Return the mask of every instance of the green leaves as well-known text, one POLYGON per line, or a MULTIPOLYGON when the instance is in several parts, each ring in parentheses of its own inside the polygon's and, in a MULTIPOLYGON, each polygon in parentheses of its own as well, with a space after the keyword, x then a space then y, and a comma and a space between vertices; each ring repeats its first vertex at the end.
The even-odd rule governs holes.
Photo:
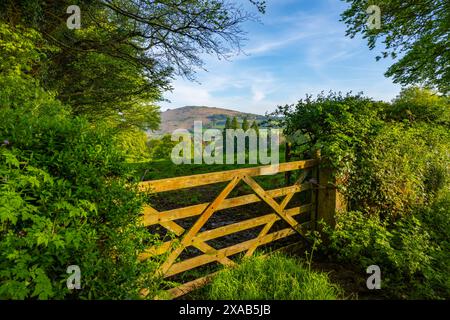
POLYGON ((382 103, 375 102, 368 98, 364 97, 360 94, 356 95, 349 94, 345 95, 338 93, 330 93, 326 95, 322 93, 314 99, 310 96, 294 105, 279 107, 276 114, 282 116, 287 134, 293 136, 301 133, 308 142, 298 141, 301 143, 294 143, 294 147, 299 147, 301 152, 308 152, 318 148, 322 149, 322 153, 328 160, 330 165, 344 173, 352 170, 351 166, 356 153, 366 145, 373 133, 373 129, 381 122, 380 110, 382 110, 382 103))
MULTIPOLYGON (((243 9, 238 1, 210 0, 163 0, 155 2, 145 0, 131 1, 78 1, 82 14, 82 28, 78 30, 68 30, 64 19, 67 6, 66 2, 56 2, 49 6, 43 1, 29 0, 18 3, 8 1, 0 3, 0 72, 7 68, 12 73, 34 78, 42 83, 46 90, 54 92, 63 103, 71 105, 74 114, 85 116, 94 122, 106 120, 120 130, 126 128, 155 129, 159 126, 159 109, 155 104, 163 99, 163 92, 171 89, 170 83, 175 74, 193 79, 197 70, 203 67, 202 55, 206 53, 228 58, 231 53, 240 53, 241 44, 245 40, 242 24, 258 16, 243 9)), ((249 0, 261 14, 265 12, 265 1, 249 0)))
POLYGON ((448 279, 450 260, 449 232, 450 228, 450 204, 448 198, 450 194, 450 138, 448 123, 449 99, 429 90, 410 88, 402 91, 398 98, 391 103, 378 103, 358 95, 343 96, 339 94, 320 95, 314 99, 309 96, 292 106, 279 107, 278 115, 282 115, 286 131, 291 137, 302 136, 293 141, 296 152, 302 152, 307 159, 315 148, 321 148, 322 154, 334 168, 339 181, 338 185, 347 197, 351 211, 337 214, 336 230, 324 226, 328 240, 322 250, 335 260, 360 267, 362 273, 370 265, 380 265, 383 276, 384 289, 395 298, 420 298, 447 299, 450 295, 450 286, 448 279))
POLYGON ((327 246, 321 248, 331 257, 341 262, 358 266, 363 270, 373 264, 380 266, 383 276, 384 288, 389 295, 395 298, 430 299, 446 299, 450 293, 450 286, 447 280, 448 276, 450 257, 449 250, 448 233, 450 226, 450 216, 448 199, 436 202, 428 208, 420 211, 416 211, 414 215, 404 217, 393 223, 389 224, 380 220, 378 216, 368 216, 361 212, 348 212, 337 215, 336 229, 332 230, 328 227, 324 228, 328 238, 327 246), (432 219, 442 220, 437 222, 432 219))
POLYGON ((52 289, 52 285, 50 280, 42 269, 38 268, 34 270, 34 272, 33 279, 35 284, 33 293, 31 295, 32 297, 36 297, 42 300, 45 300, 49 298, 53 297, 54 294, 52 289))
POLYGON ((305 262, 295 258, 285 256, 279 253, 273 253, 266 257, 256 256, 246 258, 240 261, 239 265, 233 268, 226 268, 218 272, 209 285, 199 291, 199 299, 240 300, 334 300, 342 298, 342 291, 337 285, 333 284, 325 273, 313 271, 307 266, 305 262))
POLYGON ((411 87, 403 90, 395 100, 388 112, 388 117, 394 120, 412 124, 416 122, 436 123, 450 128, 450 97, 441 96, 432 90, 415 87, 411 87))
POLYGON ((21 210, 23 210, 26 204, 24 200, 17 194, 13 192, 2 192, 0 196, 0 202, 2 205, 0 208, 0 222, 4 223, 9 222, 14 225, 17 223, 18 217, 20 214, 21 210))
POLYGON ((40 299, 89 298, 137 298, 139 288, 149 288, 154 292, 157 282, 152 278, 153 265, 138 262, 137 254, 143 250, 143 243, 151 244, 153 238, 140 223, 140 216, 143 200, 123 177, 127 176, 123 152, 116 147, 116 140, 109 127, 98 125, 94 128, 84 118, 72 118, 63 107, 47 94, 31 79, 24 79, 20 81, 28 91, 22 91, 20 95, 13 95, 16 82, 10 82, 11 76, 0 75, 0 80, 11 93, 4 96, 0 108, 0 141, 9 140, 8 144, 0 145, 0 299, 16 299, 35 298, 40 299), (69 292, 65 283, 67 266, 80 265, 83 282, 81 291, 69 292), (40 100, 35 97, 34 92, 40 92, 40 100))
POLYGON ((448 152, 450 137, 448 133, 448 122, 450 106, 448 98, 438 95, 434 92, 417 88, 410 88, 402 91, 398 98, 391 103, 376 102, 361 95, 322 94, 314 98, 310 96, 294 105, 278 108, 277 115, 281 116, 285 129, 285 133, 292 137, 294 150, 305 158, 310 158, 314 149, 320 148, 327 164, 333 168, 337 178, 341 181, 338 185, 348 198, 350 207, 354 210, 359 210, 370 213, 382 214, 384 218, 389 219, 408 214, 415 207, 429 203, 445 186, 450 181, 449 156, 448 152))
POLYGON ((343 0, 350 5, 341 16, 347 27, 347 34, 351 37, 361 34, 367 39, 369 48, 374 49, 379 41, 384 48, 377 60, 389 57, 397 61, 386 71, 386 76, 393 77, 394 81, 403 85, 426 85, 438 90, 444 94, 450 94, 450 45, 448 40, 449 34, 450 8, 447 0, 416 1, 407 5, 401 0, 380 0, 376 1, 356 0, 343 0), (370 30, 366 25, 368 18, 365 11, 371 3, 380 7, 382 16, 381 30, 370 30))
POLYGON ((387 123, 378 133, 369 146, 361 151, 358 167, 354 175, 350 176, 349 187, 349 195, 355 203, 356 208, 370 208, 371 212, 381 213, 385 218, 389 219, 408 214, 415 208, 430 203, 439 192, 444 189, 450 175, 448 164, 450 160, 447 152, 449 145, 450 137, 447 130, 437 125, 432 126, 422 123, 416 124, 412 127, 402 123, 387 123))

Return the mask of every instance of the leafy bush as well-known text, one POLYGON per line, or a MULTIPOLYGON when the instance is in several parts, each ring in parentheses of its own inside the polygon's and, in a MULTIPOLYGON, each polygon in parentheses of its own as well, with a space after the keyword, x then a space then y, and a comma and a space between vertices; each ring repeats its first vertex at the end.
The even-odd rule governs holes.
POLYGON ((139 222, 143 200, 126 180, 128 173, 123 163, 123 153, 117 149, 109 129, 100 125, 93 128, 84 118, 71 118, 68 110, 62 106, 32 80, 19 74, 0 75, 0 82, 3 86, 0 104, 0 212, 0 299, 12 299, 37 298, 41 299, 86 298, 129 298, 138 297, 139 288, 148 288, 154 293, 157 287, 157 280, 152 277, 154 266, 149 263, 139 263, 137 257, 146 243, 152 241, 152 237, 139 222), (81 290, 69 291, 66 286, 66 268, 71 265, 78 265, 81 269, 81 290), (18 90, 22 90, 19 95, 14 93, 18 90))
POLYGON ((404 89, 394 101, 391 107, 387 112, 388 118, 397 121, 403 121, 411 123, 421 121, 419 122, 435 123, 448 126, 450 125, 450 101, 449 97, 439 95, 431 90, 418 88, 419 87, 409 87, 411 88, 404 89))
POLYGON ((444 120, 450 109, 449 99, 436 95, 429 91, 413 88, 404 90, 392 104, 376 102, 361 95, 322 94, 314 99, 309 96, 304 100, 300 100, 296 105, 279 107, 277 114, 282 115, 286 133, 292 137, 298 136, 299 144, 293 146, 296 152, 306 152, 305 157, 310 157, 313 150, 320 148, 326 165, 331 165, 339 182, 338 186, 348 199, 352 210, 375 213, 382 212, 388 219, 409 213, 414 207, 428 203, 444 188, 450 176, 449 162, 450 134, 444 120), (413 110, 415 121, 405 121, 404 110, 413 110))
POLYGON ((450 155, 448 151, 450 144, 450 135, 448 130, 440 126, 432 126, 422 123, 411 126, 401 123, 387 123, 372 140, 369 146, 359 153, 354 173, 350 176, 347 187, 347 196, 351 199, 353 208, 367 212, 378 212, 389 218, 393 218, 410 213, 414 208, 430 203, 437 194, 446 188, 450 175, 450 155))
POLYGON ((173 142, 170 135, 165 135, 160 139, 156 139, 150 140, 148 144, 150 149, 150 152, 152 160, 170 160, 171 158, 171 154, 173 149, 177 142, 173 142))
POLYGON ((321 149, 323 157, 328 159, 330 165, 337 170, 339 174, 344 175, 351 173, 354 167, 354 162, 359 152, 369 144, 372 138, 376 133, 379 126, 383 124, 381 117, 385 104, 374 101, 361 95, 331 93, 327 95, 321 94, 314 98, 307 96, 305 100, 301 100, 295 105, 289 105, 279 108, 276 114, 282 116, 286 134, 290 136, 302 135, 297 139, 301 140, 302 146, 298 146, 300 152, 321 149))
POLYGON ((326 274, 312 271, 296 259, 287 257, 279 254, 274 254, 267 257, 256 256, 243 260, 241 264, 235 268, 229 268, 222 271, 214 277, 212 283, 202 290, 204 294, 208 299, 218 300, 222 299, 231 300, 334 300, 340 298, 341 292, 339 288, 331 284, 326 274))
POLYGON ((450 298, 449 267, 450 206, 448 199, 450 192, 450 134, 448 129, 450 106, 449 98, 424 89, 410 88, 402 91, 398 98, 391 103, 379 103, 358 95, 343 96, 339 94, 320 95, 315 99, 308 97, 296 105, 279 108, 278 113, 283 115, 287 133, 291 136, 298 137, 297 151, 305 152, 305 157, 309 157, 314 149, 321 148, 326 161, 334 168, 338 181, 338 186, 347 198, 350 211, 338 214, 336 230, 325 229, 329 238, 322 248, 332 258, 346 263, 359 265, 364 271, 369 265, 376 264, 382 268, 384 287, 390 295, 403 298, 450 298))
POLYGON ((119 148, 123 151, 126 156, 127 162, 138 162, 149 161, 150 157, 150 151, 147 142, 148 138, 146 133, 140 129, 132 128, 127 128, 119 131, 115 136, 116 141, 119 148))
POLYGON ((450 295, 450 284, 448 277, 450 258, 449 234, 450 226, 450 198, 436 203, 431 207, 413 215, 404 217, 390 225, 382 221, 376 216, 368 216, 360 212, 346 212, 337 216, 336 230, 325 227, 328 241, 327 246, 321 247, 330 257, 342 262, 360 266, 363 271, 370 265, 379 265, 382 272, 382 288, 391 296, 398 298, 433 298, 448 299, 450 295), (437 221, 430 217, 439 217, 437 221))
POLYGON ((430 252, 431 258, 431 267, 424 269, 425 282, 416 284, 423 296, 434 298, 435 297, 449 299, 450 295, 450 265, 450 192, 446 192, 430 206, 419 209, 417 213, 421 222, 425 225, 430 236, 430 241, 437 244, 436 250, 430 252))

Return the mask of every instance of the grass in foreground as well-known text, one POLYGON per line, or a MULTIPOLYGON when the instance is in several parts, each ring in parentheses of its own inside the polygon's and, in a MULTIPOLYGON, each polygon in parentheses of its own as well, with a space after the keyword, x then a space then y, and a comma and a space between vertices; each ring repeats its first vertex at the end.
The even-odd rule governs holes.
POLYGON ((274 254, 267 257, 257 256, 243 260, 238 267, 232 268, 227 268, 217 274, 209 285, 197 292, 193 298, 198 299, 204 299, 217 300, 221 299, 230 300, 334 300, 342 298, 342 290, 336 285, 331 283, 327 275, 328 274, 311 271, 309 267, 297 259, 284 256, 280 254, 274 254))

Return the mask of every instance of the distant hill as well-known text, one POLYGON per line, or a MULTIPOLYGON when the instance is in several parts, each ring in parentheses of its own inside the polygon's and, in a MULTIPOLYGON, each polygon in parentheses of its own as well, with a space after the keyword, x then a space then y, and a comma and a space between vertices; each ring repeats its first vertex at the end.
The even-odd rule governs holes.
POLYGON ((177 129, 184 129, 193 130, 194 121, 203 121, 203 128, 218 128, 220 129, 224 127, 227 117, 233 118, 235 115, 241 123, 246 116, 250 123, 256 120, 259 123, 265 120, 265 116, 255 114, 245 113, 233 110, 203 106, 187 106, 176 109, 170 109, 161 113, 161 128, 157 133, 170 133, 177 129))

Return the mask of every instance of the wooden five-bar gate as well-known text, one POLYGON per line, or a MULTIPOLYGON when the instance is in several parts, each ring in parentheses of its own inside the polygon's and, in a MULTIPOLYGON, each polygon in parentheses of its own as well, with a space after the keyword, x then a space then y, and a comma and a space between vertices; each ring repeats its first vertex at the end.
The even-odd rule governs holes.
MULTIPOLYGON (((228 266, 236 264, 229 257, 244 252, 246 257, 252 255, 258 247, 297 234, 304 237, 307 229, 315 226, 318 219, 323 219, 329 223, 333 223, 334 213, 339 202, 336 190, 330 182, 330 176, 329 171, 320 168, 320 157, 316 159, 284 163, 274 166, 257 167, 142 182, 140 186, 141 191, 149 191, 153 193, 159 193, 220 183, 227 183, 226 187, 221 191, 213 201, 196 205, 160 212, 148 205, 144 210, 144 222, 146 226, 160 225, 175 235, 176 239, 165 242, 161 245, 149 248, 139 256, 141 260, 165 254, 165 258, 159 269, 161 275, 167 278, 210 263, 215 262, 228 266), (223 210, 260 202, 265 202, 274 212, 262 216, 208 230, 201 230, 216 211, 223 210), (299 171, 299 177, 293 185, 271 190, 265 190, 254 178, 260 176, 290 172, 299 171), (255 238, 224 248, 216 249, 207 243, 208 241, 258 227, 263 227, 255 238), (295 195, 306 190, 312 190, 310 199, 303 204, 287 209, 288 205, 295 195), (228 198, 231 192, 241 181, 248 185, 254 193, 232 198, 228 198), (198 256, 179 261, 181 253, 191 246, 203 253, 198 256), (175 221, 193 217, 198 217, 194 223, 186 229, 175 221), (275 223, 281 220, 287 223, 288 228, 273 232, 269 232, 275 223), (299 223, 294 217, 307 213, 311 217, 307 222, 299 223)), ((209 280, 210 275, 202 278, 192 281, 169 291, 173 298, 184 294, 191 290, 201 286, 209 280)))

